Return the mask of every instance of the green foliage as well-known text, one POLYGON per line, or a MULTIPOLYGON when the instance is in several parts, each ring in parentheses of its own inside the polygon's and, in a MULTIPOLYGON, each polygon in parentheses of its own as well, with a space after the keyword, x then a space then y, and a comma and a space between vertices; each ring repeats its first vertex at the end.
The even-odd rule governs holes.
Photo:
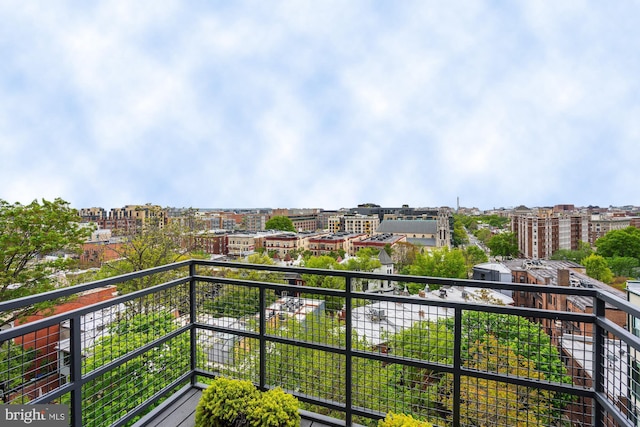
POLYGON ((378 427, 432 427, 432 424, 426 421, 422 421, 415 419, 410 415, 404 414, 394 414, 393 412, 389 412, 384 419, 378 422, 378 427))
POLYGON ((342 264, 343 269, 351 271, 361 271, 370 272, 380 267, 381 264, 378 258, 380 252, 378 249, 370 248, 366 248, 358 251, 355 258, 349 258, 346 263, 342 264))
MULTIPOLYGON (((345 290, 345 278, 323 275, 302 274, 302 278, 305 282, 307 286, 324 288, 345 290)), ((310 268, 337 270, 341 270, 345 268, 329 255, 322 255, 324 256, 311 257, 305 260, 305 267, 310 268)), ((327 311, 336 311, 341 309, 344 303, 343 298, 331 296, 324 297, 326 304, 327 311)))
POLYGON ((250 404, 259 393, 253 384, 249 381, 235 380, 222 377, 216 377, 203 393, 196 408, 196 427, 222 427, 230 425, 245 413, 250 404))
POLYGON ((34 364, 36 353, 34 349, 26 350, 19 344, 14 343, 13 340, 5 341, 0 344, 0 382, 6 385, 6 391, 10 390, 23 384, 26 379, 25 377, 30 377, 35 374, 35 368, 34 364))
POLYGON ((452 243, 454 247, 458 247, 468 242, 467 232, 466 231, 463 223, 461 220, 459 215, 454 215, 454 222, 453 239, 452 243))
POLYGON ((491 237, 492 237, 492 235, 491 231, 487 228, 482 228, 477 230, 473 233, 476 238, 481 242, 486 245, 491 237))
POLYGON ((637 258, 629 257, 617 257, 607 258, 607 262, 609 267, 614 275, 618 276, 627 277, 637 277, 639 273, 640 262, 637 258))
POLYGON ((220 427, 247 424, 254 427, 293 427, 300 424, 300 417, 298 412, 299 402, 291 395, 286 393, 280 388, 273 389, 263 393, 259 392, 250 381, 237 380, 221 377, 217 377, 203 393, 196 408, 195 427, 220 427))
MULTIPOLYGON (((53 202, 44 200, 40 203, 34 200, 30 205, 12 204, 0 199, 0 301, 6 301, 52 290, 57 286, 50 278, 56 273, 70 268, 74 262, 71 258, 61 256, 54 259, 45 258, 51 255, 64 255, 64 253, 79 253, 81 245, 91 233, 92 228, 80 226, 80 218, 76 210, 71 208, 67 202, 57 198, 53 202)), ((3 318, 0 326, 28 313, 24 310, 15 312, 10 318, 3 318)), ((28 311, 31 312, 52 306, 53 301, 28 311)))
MULTIPOLYGON (((546 427, 551 424, 551 392, 537 388, 529 388, 503 382, 478 378, 465 378, 461 379, 460 399, 456 401, 451 391, 453 374, 446 374, 441 381, 441 387, 445 390, 440 396, 441 403, 451 412, 456 404, 460 410, 461 424, 471 426, 493 427, 519 425, 546 427)), ((468 346, 466 354, 463 356, 464 366, 476 370, 500 373, 512 376, 527 377, 542 381, 546 379, 543 373, 535 369, 531 361, 515 353, 513 348, 500 343, 495 337, 489 335, 486 340, 476 342, 468 346)))
POLYGON ((597 248, 597 254, 606 257, 632 257, 640 260, 640 229, 633 227, 628 227, 620 230, 614 230, 609 232, 602 237, 596 240, 595 244, 597 248))
POLYGON ((586 269, 586 274, 591 277, 604 283, 611 283, 613 279, 613 275, 612 271, 608 267, 607 261, 603 256, 592 254, 582 260, 581 263, 586 269))
POLYGON ((462 250, 458 249, 449 249, 445 247, 440 249, 435 249, 429 252, 416 254, 414 263, 408 267, 408 272, 412 275, 436 277, 459 278, 467 278, 467 268, 465 258, 462 250))
MULTIPOLYGON (((84 385, 82 390, 83 400, 83 416, 82 425, 110 425, 138 405, 151 397, 190 369, 190 358, 185 356, 190 353, 190 338, 188 333, 184 333, 171 339, 163 345, 149 350, 131 359, 122 366, 97 377, 84 385)), ((86 356, 83 362, 83 374, 87 375, 104 365, 124 356, 146 344, 171 332, 179 327, 171 313, 164 311, 147 314, 134 314, 128 318, 127 313, 109 326, 109 334, 100 338, 93 347, 86 349, 86 356)))
POLYGON ((483 263, 488 262, 488 257, 484 250, 475 245, 466 247, 463 251, 465 260, 468 274, 472 272, 474 266, 483 263))
MULTIPOLYGON (((190 249, 182 243, 186 241, 185 234, 188 230, 176 222, 162 226, 154 222, 145 225, 144 229, 133 232, 129 236, 124 236, 125 241, 119 248, 115 249, 120 258, 117 262, 105 263, 101 269, 108 275, 113 276, 165 265, 187 258, 190 249)), ((172 279, 176 272, 156 274, 133 280, 118 285, 118 291, 123 294, 129 293, 156 285, 172 279)))
POLYGON ((487 242, 487 246, 491 251, 492 256, 517 256, 519 251, 518 248, 516 235, 511 232, 506 232, 493 235, 487 242))
POLYGON ((291 219, 285 216, 274 216, 267 221, 266 220, 265 227, 266 230, 275 230, 282 231, 297 232, 291 219))
MULTIPOLYGON (((484 341, 490 336, 494 336, 502 344, 513 347, 517 354, 533 361, 537 370, 544 372, 548 379, 552 381, 569 384, 571 383, 571 377, 567 375, 565 366, 562 362, 556 346, 551 344, 551 340, 540 324, 520 317, 494 313, 466 311, 463 315, 462 322, 462 344, 463 348, 471 342, 484 341)), ((450 320, 449 327, 453 329, 453 324, 450 320)))
POLYGON ((295 427, 300 425, 299 404, 298 400, 293 396, 285 392, 280 388, 275 388, 262 393, 259 399, 255 399, 250 403, 246 418, 251 427, 295 427))
POLYGON ((577 250, 560 249, 555 252, 551 257, 552 260, 567 260, 579 263, 585 258, 593 253, 590 245, 586 242, 579 242, 577 250))

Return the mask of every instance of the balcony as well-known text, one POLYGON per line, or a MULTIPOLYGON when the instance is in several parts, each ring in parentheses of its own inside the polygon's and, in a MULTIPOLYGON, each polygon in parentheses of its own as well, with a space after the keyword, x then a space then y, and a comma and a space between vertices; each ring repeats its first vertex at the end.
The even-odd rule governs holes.
POLYGON ((552 286, 434 278, 192 260, 20 299, 0 303, 0 319, 21 308, 57 298, 73 302, 78 295, 112 285, 141 289, 81 308, 57 314, 0 331, 0 395, 4 403, 67 404, 71 426, 172 425, 194 425, 193 413, 199 394, 209 380, 220 375, 249 380, 264 390, 279 386, 302 401, 303 425, 373 425, 388 412, 405 413, 431 421, 435 426, 593 425, 636 426, 640 374, 635 352, 640 351, 640 339, 627 331, 624 324, 640 317, 640 311, 626 301, 595 288, 552 286), (544 292, 562 302, 572 297, 591 302, 592 312, 555 311, 504 304, 509 298, 496 298, 494 291, 521 297, 526 302, 539 292, 545 286, 544 292), (423 289, 418 295, 365 293, 357 291, 359 282, 391 279, 399 289, 423 289), (306 286, 288 285, 285 278, 293 273, 303 276, 306 286), (616 323, 610 313, 622 313, 628 321, 616 323))

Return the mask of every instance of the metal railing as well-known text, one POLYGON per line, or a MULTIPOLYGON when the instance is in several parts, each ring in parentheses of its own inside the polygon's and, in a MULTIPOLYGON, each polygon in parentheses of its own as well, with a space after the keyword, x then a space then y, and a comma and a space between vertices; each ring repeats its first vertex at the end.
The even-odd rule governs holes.
POLYGON ((640 375, 636 354, 640 349, 640 340, 625 328, 640 311, 626 301, 598 289, 477 281, 192 260, 1 303, 0 316, 49 300, 62 299, 59 307, 72 308, 81 304, 82 298, 108 285, 129 291, 100 302, 47 316, 39 320, 25 319, 0 333, 0 395, 4 403, 57 403, 69 405, 71 426, 128 425, 186 386, 203 386, 218 375, 250 380, 262 389, 281 387, 296 396, 308 411, 341 420, 335 425, 371 424, 389 412, 410 414, 439 426, 588 425, 637 426, 636 406, 640 375), (557 310, 519 306, 542 289, 557 310), (391 281, 400 292, 389 294, 359 291, 391 281), (566 311, 572 297, 590 302, 583 312, 566 311), (301 277, 307 286, 288 285, 291 274, 301 277))

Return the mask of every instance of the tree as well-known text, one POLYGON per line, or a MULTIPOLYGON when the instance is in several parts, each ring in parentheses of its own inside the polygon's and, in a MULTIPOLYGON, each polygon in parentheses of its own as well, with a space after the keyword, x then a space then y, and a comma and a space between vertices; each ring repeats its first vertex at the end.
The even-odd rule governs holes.
MULTIPOLYGON (((345 278, 326 275, 303 274, 302 277, 306 285, 311 287, 315 287, 346 290, 345 278)), ((305 267, 310 268, 338 270, 345 268, 329 255, 323 256, 311 257, 305 261, 305 267)), ((328 311, 335 312, 343 307, 344 303, 344 299, 336 296, 327 296, 323 297, 326 301, 326 307, 328 311)))
POLYGON ((494 235, 487 241, 487 246, 491 251, 492 256, 514 256, 514 257, 518 255, 518 246, 516 236, 513 232, 505 232, 494 235))
POLYGON ((458 215, 454 215, 454 222, 453 239, 452 243, 454 247, 458 247, 468 242, 467 233, 461 220, 458 215))
MULTIPOLYGON (((480 378, 464 377, 461 381, 460 400, 455 402, 452 391, 453 374, 446 374, 441 382, 440 387, 446 391, 440 394, 440 402, 451 412, 456 404, 460 409, 460 420, 462 425, 483 427, 500 426, 548 426, 552 420, 551 411, 551 392, 540 388, 526 387, 508 383, 480 378)), ((495 337, 489 336, 487 340, 472 343, 463 362, 467 368, 529 378, 542 381, 546 379, 543 373, 537 370, 532 362, 519 355, 510 347, 499 343, 495 337)))
MULTIPOLYGON (((536 380, 546 380, 570 384, 572 380, 568 375, 557 350, 539 324, 520 317, 491 313, 465 311, 463 315, 461 335, 454 338, 455 322, 453 318, 436 322, 418 322, 389 338, 389 347, 393 354, 401 357, 451 365, 454 359, 453 343, 459 338, 461 345, 460 356, 465 366, 474 369, 530 378, 536 380)), ((453 402, 453 376, 442 371, 395 364, 386 367, 389 387, 388 395, 394 396, 394 400, 403 405, 399 410, 428 418, 450 413, 456 404, 460 405, 462 425, 477 426, 519 425, 518 420, 527 425, 550 425, 550 421, 556 411, 570 401, 568 397, 541 390, 512 385, 507 383, 467 377, 461 378, 461 402, 453 402)))
MULTIPOLYGON (((69 268, 76 262, 65 254, 80 252, 81 245, 90 235, 92 228, 80 226, 80 218, 76 210, 71 208, 67 202, 57 198, 53 201, 34 201, 28 205, 17 203, 12 204, 0 199, 0 301, 5 301, 53 290, 57 286, 52 276, 69 268)), ((3 318, 0 325, 8 323, 21 316, 52 306, 52 302, 15 312, 8 318, 3 318)))
POLYGON ((382 266, 378 258, 380 250, 372 248, 363 248, 358 251, 355 257, 349 258, 343 266, 345 270, 354 271, 361 271, 370 272, 382 266))
POLYGON ((475 245, 466 247, 463 251, 464 257, 466 262, 468 275, 472 271, 474 266, 478 264, 484 263, 488 261, 488 257, 484 250, 475 245))
POLYGON ((640 265, 640 261, 636 258, 630 257, 622 257, 616 256, 611 258, 607 258, 607 262, 609 267, 613 273, 617 276, 626 277, 637 277, 640 265))
POLYGON ((285 216, 272 216, 265 224, 265 230, 273 230, 294 232, 298 231, 295 228, 293 223, 291 219, 285 216))
POLYGON ((613 274, 608 267, 607 261, 603 256, 592 254, 582 260, 581 264, 585 266, 586 270, 586 274, 591 277, 604 283, 610 283, 613 279, 613 274))
POLYGON ((578 250, 558 249, 551 257, 552 260, 569 260, 578 263, 583 259, 592 254, 593 252, 589 243, 580 241, 578 244, 578 250))
MULTIPOLYGON (((152 219, 141 229, 135 230, 124 236, 124 242, 113 250, 119 255, 119 260, 103 264, 101 271, 101 277, 108 277, 143 270, 168 264, 190 258, 191 251, 195 249, 190 227, 177 222, 171 222, 166 225, 152 219)), ((124 294, 147 288, 172 279, 176 272, 151 275, 138 279, 128 281, 118 285, 118 291, 124 294)))
POLYGON ((480 229, 479 229, 474 232, 474 236, 481 242, 486 245, 489 240, 492 236, 492 235, 491 231, 487 228, 482 228, 480 229))
MULTIPOLYGON (((258 287, 238 285, 227 285, 202 283, 199 290, 209 296, 202 302, 204 311, 216 317, 231 317, 240 318, 245 316, 254 315, 260 311, 260 291, 258 287)), ((221 270, 218 274, 223 277, 236 279, 283 284, 285 281, 282 273, 239 268, 221 270)), ((244 261, 239 262, 243 264, 275 265, 273 261, 267 254, 252 254, 244 261)), ((265 305, 269 306, 278 298, 273 290, 265 289, 265 305)))
POLYGON ((596 240, 595 244, 597 248, 597 254, 606 257, 631 257, 640 259, 640 229, 632 226, 623 229, 610 231, 602 237, 596 240))
POLYGON ((412 275, 437 277, 458 278, 467 278, 467 270, 465 258, 461 249, 449 249, 445 247, 440 249, 435 249, 429 252, 422 254, 417 254, 414 263, 409 268, 409 273, 412 275))

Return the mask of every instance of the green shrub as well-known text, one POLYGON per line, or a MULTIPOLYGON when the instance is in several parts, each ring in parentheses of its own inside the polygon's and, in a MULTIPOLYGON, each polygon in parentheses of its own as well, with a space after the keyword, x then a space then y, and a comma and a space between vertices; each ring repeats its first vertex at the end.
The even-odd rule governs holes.
POLYGON ((247 419, 252 427, 265 427, 269 426, 278 427, 294 427, 300 425, 300 416, 298 411, 299 403, 295 397, 285 392, 279 388, 275 388, 267 391, 261 394, 260 398, 254 400, 247 414, 247 419))
POLYGON ((297 399, 279 388, 273 389, 263 393, 259 392, 251 382, 218 377, 211 384, 204 392, 196 408, 195 427, 226 427, 230 426, 239 427, 243 426, 262 427, 293 427, 299 425, 300 421, 298 410, 299 404, 297 399))
POLYGON ((421 421, 415 419, 409 415, 401 414, 396 414, 389 412, 386 417, 378 422, 378 427, 432 427, 432 424, 426 421, 421 421))

